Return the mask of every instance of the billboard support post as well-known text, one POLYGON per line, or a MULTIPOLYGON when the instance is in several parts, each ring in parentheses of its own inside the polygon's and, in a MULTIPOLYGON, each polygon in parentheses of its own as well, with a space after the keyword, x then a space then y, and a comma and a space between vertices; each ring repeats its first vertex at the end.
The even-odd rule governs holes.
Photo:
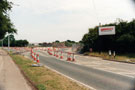
MULTIPOLYGON (((101 37, 105 35, 115 35, 116 34, 115 27, 116 26, 109 26, 101 27, 101 23, 99 23, 99 28, 98 33, 99 31, 99 36, 101 37)), ((103 40, 101 38, 100 42, 101 40, 101 46, 103 44, 103 40)), ((101 54, 101 49, 100 52, 101 54)))

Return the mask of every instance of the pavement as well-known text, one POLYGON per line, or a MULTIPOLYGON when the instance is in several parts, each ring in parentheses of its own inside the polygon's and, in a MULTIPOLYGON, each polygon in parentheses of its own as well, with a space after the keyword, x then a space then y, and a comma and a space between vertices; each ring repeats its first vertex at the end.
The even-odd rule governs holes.
MULTIPOLYGON (((94 59, 89 59, 90 58, 88 57, 84 57, 79 55, 80 56, 76 56, 76 62, 67 62, 66 59, 61 60, 49 55, 45 52, 43 52, 41 51, 36 53, 40 54, 40 62, 46 66, 51 68, 67 76, 84 84, 98 90, 135 90, 135 78, 131 75, 126 75, 122 73, 121 74, 117 73, 117 70, 116 71, 111 71, 108 69, 103 69, 105 68, 100 69, 101 67, 98 68, 99 65, 105 65, 111 68, 111 65, 107 65, 105 64, 110 62, 103 63, 105 62, 103 61, 102 63, 102 61, 96 64, 97 63, 94 63, 98 66, 96 67, 92 65, 94 64, 90 62, 92 61, 92 62, 97 59, 98 62, 100 60, 96 58, 94 59), (82 61, 79 61, 80 60, 82 61), (88 61, 89 60, 89 63, 88 61), (80 62, 82 63, 79 63, 80 62)), ((127 66, 124 67, 123 65, 122 66, 123 62, 120 66, 125 68, 123 70, 126 68, 129 68, 130 71, 133 72, 130 68, 133 68, 132 64, 130 64, 127 66), (131 65, 131 67, 129 66, 131 65)), ((115 61, 114 65, 116 69, 118 69, 119 69, 115 63, 118 63, 116 62, 115 61)), ((112 66, 114 69, 113 65, 112 66)))
POLYGON ((25 79, 21 73, 19 69, 16 65, 12 60, 10 56, 4 51, 1 49, 0 50, 0 90, 32 90, 32 88, 30 87, 25 79))

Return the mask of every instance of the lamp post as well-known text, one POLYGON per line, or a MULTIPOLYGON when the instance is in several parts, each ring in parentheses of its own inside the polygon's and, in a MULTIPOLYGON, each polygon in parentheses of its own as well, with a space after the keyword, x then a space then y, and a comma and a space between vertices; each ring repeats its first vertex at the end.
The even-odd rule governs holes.
POLYGON ((2 49, 4 45, 3 46, 3 42, 5 38, 4 38, 0 41, 2 41, 2 45, 1 43, 2 49))
POLYGON ((3 39, 0 40, 1 42, 1 47, 3 47, 3 39))
POLYGON ((8 32, 8 50, 10 53, 10 36, 8 32))
MULTIPOLYGON (((10 51, 10 37, 9 32, 7 38, 8 36, 8 51, 10 51)), ((3 49, 4 44, 3 46, 3 43, 5 38, 4 38, 0 41, 2 41, 2 45, 1 45, 3 49)))
POLYGON ((2 47, 3 49, 3 44, 4 38, 2 41, 2 47))

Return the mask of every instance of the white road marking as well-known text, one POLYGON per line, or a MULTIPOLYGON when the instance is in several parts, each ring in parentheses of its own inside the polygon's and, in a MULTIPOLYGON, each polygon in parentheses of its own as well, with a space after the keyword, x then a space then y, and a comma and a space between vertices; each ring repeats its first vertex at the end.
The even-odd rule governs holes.
MULTIPOLYGON (((79 84, 84 86, 88 88, 90 88, 90 90, 96 90, 96 89, 90 86, 83 83, 72 78, 68 76, 57 71, 51 68, 46 65, 43 66, 61 75, 66 77, 75 82, 79 83, 79 84)), ((41 56, 50 57, 51 57, 53 56, 47 56, 39 52, 37 53, 40 53, 41 56)), ((53 58, 58 59, 56 60, 60 60, 60 59, 53 57, 53 58)), ((68 62, 66 61, 62 60, 65 62, 68 62)), ((68 63, 72 63, 74 62, 70 62, 68 63)))

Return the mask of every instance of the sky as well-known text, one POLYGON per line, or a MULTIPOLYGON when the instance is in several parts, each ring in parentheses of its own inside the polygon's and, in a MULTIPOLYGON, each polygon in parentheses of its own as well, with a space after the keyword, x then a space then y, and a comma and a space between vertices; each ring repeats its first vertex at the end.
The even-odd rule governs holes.
POLYGON ((92 28, 99 24, 99 23, 104 24, 111 23, 117 21, 118 18, 125 20, 130 21, 134 18, 135 18, 135 9, 133 4, 131 0, 8 0, 14 3, 16 5, 13 5, 12 12, 10 12, 11 21, 14 23, 15 27, 18 31, 18 35, 15 35, 16 39, 27 39, 29 42, 34 43, 48 42, 52 42, 56 40, 63 41, 68 40, 68 39, 76 41, 80 41, 85 33, 87 33, 89 28, 92 28))

